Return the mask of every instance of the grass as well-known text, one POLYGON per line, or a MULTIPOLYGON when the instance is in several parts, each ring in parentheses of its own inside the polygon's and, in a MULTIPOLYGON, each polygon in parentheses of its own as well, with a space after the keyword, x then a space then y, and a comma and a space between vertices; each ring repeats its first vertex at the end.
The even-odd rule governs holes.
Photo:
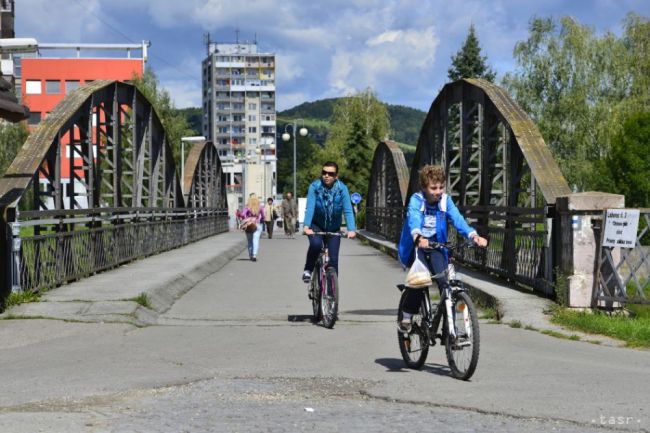
POLYGON ((522 327, 522 323, 518 320, 514 320, 510 322, 509 325, 512 328, 520 328, 522 327))
POLYGON ((131 300, 146 308, 151 308, 149 297, 146 293, 141 293, 138 296, 132 299, 131 300))
POLYGON ((593 334, 598 334, 607 336, 624 341, 628 347, 650 348, 650 317, 641 315, 627 317, 621 314, 609 314, 598 311, 591 313, 592 312, 575 311, 563 308, 557 308, 553 313, 551 320, 554 323, 572 330, 593 334))
POLYGON ((7 299, 5 305, 6 308, 12 307, 18 305, 25 303, 38 302, 40 299, 40 295, 32 292, 25 291, 21 292, 12 292, 7 299))
POLYGON ((563 339, 567 339, 577 341, 581 340, 581 337, 577 335, 573 334, 574 335, 568 335, 554 330, 550 330, 546 329, 548 330, 542 330, 541 333, 547 335, 557 338, 563 339))
MULTIPOLYGON (((639 317, 643 318, 650 319, 650 305, 632 304, 628 304, 627 308, 635 317, 639 317)), ((628 297, 632 299, 638 297, 638 289, 636 283, 630 280, 626 287, 626 292, 628 297)), ((650 299, 650 280, 645 281, 641 281, 643 297, 646 299, 650 299)))
POLYGON ((496 320, 497 318, 497 312, 496 308, 492 307, 481 308, 482 315, 479 317, 482 319, 492 319, 496 320))

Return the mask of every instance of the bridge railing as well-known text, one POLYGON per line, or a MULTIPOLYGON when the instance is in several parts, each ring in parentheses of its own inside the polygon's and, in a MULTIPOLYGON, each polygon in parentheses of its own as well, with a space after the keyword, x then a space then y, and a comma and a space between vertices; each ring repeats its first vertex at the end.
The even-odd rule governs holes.
POLYGON ((18 219, 10 223, 12 235, 10 241, 15 272, 13 278, 13 290, 36 292, 91 275, 97 272, 112 268, 133 260, 166 251, 228 230, 227 208, 96 208, 86 209, 19 212, 18 219))
POLYGON ((393 242, 398 242, 400 235, 405 214, 405 208, 401 206, 399 207, 367 207, 365 218, 366 229, 371 232, 378 234, 393 242))
MULTIPOLYGON (((489 239, 488 249, 477 249, 463 250, 459 258, 461 262, 530 287, 535 291, 547 296, 553 295, 552 278, 552 269, 548 239, 549 228, 544 208, 525 208, 482 206, 458 206, 460 210, 471 225, 477 229, 479 234, 489 239)), ((457 234, 450 224, 450 240, 456 240, 457 234)))

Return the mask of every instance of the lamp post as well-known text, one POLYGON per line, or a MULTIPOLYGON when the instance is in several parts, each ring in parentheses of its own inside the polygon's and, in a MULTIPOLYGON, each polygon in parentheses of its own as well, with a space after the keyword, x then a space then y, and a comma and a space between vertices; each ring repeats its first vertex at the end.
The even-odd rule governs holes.
MULTIPOLYGON (((287 131, 287 127, 291 126, 293 127, 292 132, 293 130, 293 194, 294 200, 297 200, 296 189, 296 133, 297 125, 298 121, 303 122, 305 121, 302 119, 294 119, 293 124, 289 124, 285 125, 285 131, 282 135, 283 142, 288 142, 291 136, 287 131)), ((308 134, 308 130, 304 127, 299 129, 299 134, 304 137, 308 134)))
POLYGON ((184 176, 185 170, 184 172, 185 159, 184 152, 185 142, 191 143, 202 142, 206 142, 206 137, 202 136, 187 136, 185 137, 181 137, 181 188, 184 181, 184 176))

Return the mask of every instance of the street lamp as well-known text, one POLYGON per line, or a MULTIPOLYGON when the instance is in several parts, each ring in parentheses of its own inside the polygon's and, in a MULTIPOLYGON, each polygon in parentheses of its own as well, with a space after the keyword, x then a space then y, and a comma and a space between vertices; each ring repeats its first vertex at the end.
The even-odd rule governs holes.
POLYGON ((184 169, 185 161, 184 150, 185 142, 191 143, 202 142, 206 142, 206 137, 202 136, 187 136, 185 137, 181 137, 181 154, 182 152, 181 159, 181 183, 185 182, 184 181, 184 173, 185 173, 184 169))
MULTIPOLYGON (((298 121, 303 122, 305 121, 302 119, 294 119, 293 124, 289 124, 285 125, 285 131, 282 135, 283 142, 288 142, 292 136, 287 132, 287 127, 291 126, 293 127, 292 132, 293 130, 293 194, 294 200, 297 200, 296 189, 296 133, 297 125, 298 121)), ((308 130, 304 127, 299 129, 299 134, 304 137, 308 134, 308 130)))

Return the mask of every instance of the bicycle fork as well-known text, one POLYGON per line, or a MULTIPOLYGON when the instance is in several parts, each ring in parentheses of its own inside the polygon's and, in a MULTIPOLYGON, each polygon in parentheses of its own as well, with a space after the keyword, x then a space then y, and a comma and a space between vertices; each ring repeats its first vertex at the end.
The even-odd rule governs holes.
POLYGON ((450 337, 454 340, 456 339, 456 333, 454 316, 455 312, 453 310, 452 306, 451 291, 451 287, 447 286, 442 292, 446 314, 447 320, 447 329, 450 337))

